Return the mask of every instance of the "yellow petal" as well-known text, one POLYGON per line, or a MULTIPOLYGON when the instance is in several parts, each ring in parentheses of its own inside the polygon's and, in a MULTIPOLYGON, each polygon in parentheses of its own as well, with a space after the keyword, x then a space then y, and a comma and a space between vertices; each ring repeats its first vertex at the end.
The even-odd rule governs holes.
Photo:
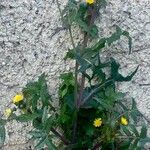
POLYGON ((96 127, 100 127, 102 124, 102 119, 101 118, 97 118, 96 120, 95 118, 93 125, 96 127))
POLYGON ((124 125, 128 125, 128 121, 125 117, 121 117, 121 124, 124 125))
POLYGON ((8 108, 7 108, 4 113, 6 117, 10 117, 10 116, 12 113, 12 109, 8 108))
POLYGON ((86 3, 89 4, 93 4, 94 2, 94 0, 86 0, 86 3))
POLYGON ((13 98, 13 102, 14 104, 19 102, 23 100, 24 97, 23 94, 18 94, 13 98))

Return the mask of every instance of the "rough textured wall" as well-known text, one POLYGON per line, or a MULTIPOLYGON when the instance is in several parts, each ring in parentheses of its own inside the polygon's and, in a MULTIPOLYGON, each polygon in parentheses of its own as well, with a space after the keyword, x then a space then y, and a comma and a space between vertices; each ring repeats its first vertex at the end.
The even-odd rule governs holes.
MULTIPOLYGON (((60 73, 73 67, 73 64, 62 61, 65 53, 69 46, 69 37, 67 31, 61 30, 61 22, 59 18, 59 13, 56 4, 54 0, 0 0, 0 90, 0 110, 2 115, 4 109, 8 104, 17 91, 21 91, 22 87, 29 81, 37 78, 42 72, 46 72, 48 75, 48 79, 50 87, 50 93, 53 94, 57 88, 59 82, 58 77, 60 73)), ((150 0, 114 0, 108 0, 109 2, 106 10, 102 10, 103 14, 101 18, 97 22, 100 32, 109 35, 111 30, 115 24, 116 24, 130 32, 133 39, 133 53, 129 56, 127 53, 127 49, 126 40, 124 39, 113 46, 114 49, 110 48, 107 50, 109 55, 111 52, 122 63, 122 67, 131 70, 135 68, 138 64, 141 67, 131 83, 125 83, 119 87, 122 90, 135 98, 142 113, 149 119, 150 109, 150 85, 150 44, 149 45, 150 37, 150 0)), ((29 150, 30 143, 27 144, 26 132, 29 126, 27 123, 22 126, 19 123, 13 122, 7 125, 8 136, 4 149, 7 150, 19 149, 17 150, 25 149, 29 150)), ((64 2, 60 1, 61 6, 65 5, 66 0, 64 2)), ((122 73, 126 74, 129 72, 124 72, 122 73)))

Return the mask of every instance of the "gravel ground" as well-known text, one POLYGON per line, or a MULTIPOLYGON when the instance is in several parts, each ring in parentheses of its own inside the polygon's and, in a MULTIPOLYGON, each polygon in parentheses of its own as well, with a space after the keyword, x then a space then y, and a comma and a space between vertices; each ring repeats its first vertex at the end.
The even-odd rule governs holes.
MULTIPOLYGON (((68 34, 68 32, 62 29, 59 13, 56 4, 54 0, 0 0, 0 90, 0 114, 2 114, 4 110, 8 105, 15 93, 21 91, 22 87, 29 81, 36 79, 41 73, 45 72, 48 76, 48 84, 50 85, 49 92, 53 95, 57 89, 59 82, 59 74, 73 68, 74 64, 73 62, 65 62, 63 59, 67 50, 70 46, 70 40, 68 34)), ((100 11, 104 14, 97 20, 97 24, 99 27, 100 35, 103 33, 108 36, 114 28, 114 25, 118 25, 122 28, 129 31, 133 40, 133 51, 131 55, 127 54, 128 50, 126 38, 121 41, 116 43, 111 48, 107 49, 107 55, 112 55, 122 64, 122 68, 121 72, 125 75, 134 69, 139 65, 139 69, 138 72, 131 83, 124 83, 119 85, 120 90, 127 93, 133 97, 134 97, 138 105, 139 110, 144 114, 146 118, 150 120, 150 65, 150 4, 150 0, 128 0, 124 1, 116 0, 110 0, 106 9, 100 11)), ((7 138, 4 150, 29 150, 31 143, 28 143, 28 139, 26 136, 26 132, 31 129, 29 124, 25 124, 21 125, 16 122, 12 122, 7 125, 7 138)), ((62 9, 65 4, 66 0, 60 2, 62 9)), ((77 32, 74 36, 79 40, 77 32)))

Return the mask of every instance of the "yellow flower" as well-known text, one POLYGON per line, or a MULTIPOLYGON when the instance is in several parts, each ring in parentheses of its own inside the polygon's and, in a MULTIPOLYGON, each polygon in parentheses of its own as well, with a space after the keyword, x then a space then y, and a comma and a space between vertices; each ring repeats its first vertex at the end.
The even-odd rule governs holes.
POLYGON ((10 116, 12 113, 12 109, 8 108, 7 108, 4 113, 6 117, 10 117, 10 116))
POLYGON ((95 0, 86 0, 86 3, 89 4, 93 4, 95 0))
POLYGON ((128 121, 125 117, 121 117, 121 121, 120 119, 122 125, 128 125, 128 121))
POLYGON ((96 120, 95 118, 93 125, 96 127, 100 127, 102 124, 102 119, 101 118, 97 118, 96 120))
POLYGON ((18 94, 13 98, 13 102, 14 104, 19 102, 23 100, 24 97, 23 94, 18 94))

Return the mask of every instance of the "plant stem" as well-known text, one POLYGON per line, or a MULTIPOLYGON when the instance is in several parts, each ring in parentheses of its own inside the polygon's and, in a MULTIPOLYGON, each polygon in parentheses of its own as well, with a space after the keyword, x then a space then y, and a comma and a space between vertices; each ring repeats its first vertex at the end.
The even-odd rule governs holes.
MULTIPOLYGON (((77 82, 78 72, 78 64, 76 60, 75 65, 75 81, 74 94, 74 100, 76 108, 77 106, 77 93, 78 95, 77 91, 77 87, 78 81, 77 82)), ((76 51, 75 43, 74 42, 72 33, 71 26, 69 28, 69 33, 72 45, 73 49, 76 51)))
MULTIPOLYGON (((78 94, 77 90, 78 86, 78 68, 79 66, 76 60, 75 65, 75 78, 74 93, 74 102, 75 108, 77 108, 78 104, 78 94)), ((74 143, 76 139, 75 137, 76 137, 77 123, 77 116, 76 116, 73 126, 73 134, 72 143, 74 143)), ((76 51, 76 49, 73 38, 72 34, 71 25, 69 28, 69 32, 72 45, 75 51, 76 51)), ((76 111, 78 110, 74 110, 76 111)))
POLYGON ((102 145, 100 143, 96 143, 92 149, 93 150, 98 150, 98 148, 102 145))
POLYGON ((51 128, 51 130, 55 135, 59 137, 62 142, 66 145, 68 145, 70 142, 68 140, 67 141, 63 135, 62 135, 57 131, 53 128, 51 128))
MULTIPOLYGON (((81 83, 79 91, 79 97, 77 91, 77 87, 78 79, 77 81, 78 69, 79 65, 76 60, 75 75, 75 99, 76 107, 77 111, 78 111, 81 105, 81 103, 83 95, 84 88, 85 82, 85 78, 84 74, 82 74, 81 81, 81 83)), ((74 143, 76 139, 77 123, 78 119, 78 115, 77 113, 76 120, 74 121, 73 132, 73 137, 72 142, 74 143)), ((89 14, 88 19, 89 26, 91 26, 92 25, 94 20, 93 19, 94 16, 93 13, 90 13, 94 11, 90 11, 91 9, 91 7, 89 7, 88 10, 89 14)), ((87 32, 84 32, 83 46, 83 50, 86 46, 87 47, 88 40, 88 36, 87 32)))
MULTIPOLYGON (((80 107, 83 94, 84 87, 85 83, 85 78, 84 74, 82 74, 81 81, 81 83, 79 92, 79 96, 77 104, 78 104, 77 106, 78 110, 80 107)), ((84 49, 87 45, 88 41, 88 37, 87 33, 84 33, 83 47, 84 49)))
MULTIPOLYGON (((80 89, 78 103, 78 108, 80 108, 83 95, 84 88, 85 82, 85 76, 83 73, 81 79, 81 84, 80 89)), ((88 19, 88 23, 89 27, 93 25, 94 21, 94 14, 93 7, 88 7, 88 12, 89 14, 88 19)), ((87 32, 84 32, 83 48, 83 49, 87 47, 88 40, 88 36, 87 32)))
POLYGON ((59 2, 57 1, 59 0, 56 0, 57 5, 60 15, 62 23, 63 23, 63 17, 62 13, 59 2))

